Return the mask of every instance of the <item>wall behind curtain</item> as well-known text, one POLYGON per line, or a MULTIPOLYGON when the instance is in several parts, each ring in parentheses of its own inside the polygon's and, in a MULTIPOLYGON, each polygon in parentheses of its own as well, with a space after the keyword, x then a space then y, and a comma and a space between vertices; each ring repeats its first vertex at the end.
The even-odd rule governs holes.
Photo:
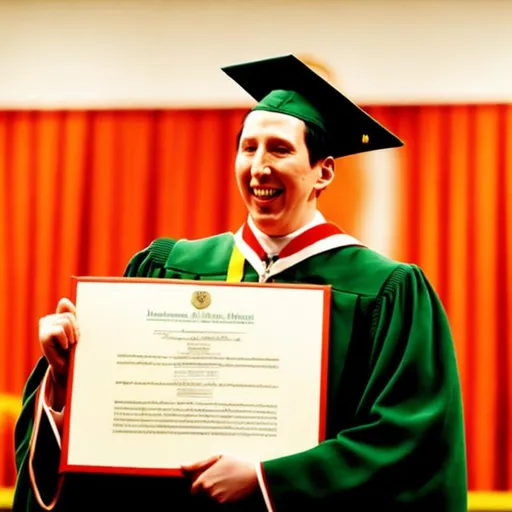
MULTIPOLYGON (((237 228, 246 216, 233 179, 235 140, 244 112, 240 110, 68 111, 0 112, 0 266, 4 272, 0 284, 0 392, 19 399, 26 378, 39 355, 37 332, 39 317, 52 312, 60 296, 71 294, 70 275, 121 275, 130 256, 158 236, 194 238, 237 228)), ((394 235, 389 255, 422 266, 438 291, 450 317, 458 355, 464 397, 471 490, 512 490, 512 325, 508 312, 512 306, 512 155, 512 106, 502 105, 465 106, 374 107, 367 110, 407 142, 405 148, 398 150, 391 186, 397 197, 393 215, 386 220, 394 235)), ((362 155, 341 160, 337 180, 321 200, 321 210, 356 237, 362 233, 361 218, 369 173, 362 172, 369 162, 362 155)), ((0 486, 13 486, 15 477, 12 449, 13 416, 4 415, 0 422, 0 486)))

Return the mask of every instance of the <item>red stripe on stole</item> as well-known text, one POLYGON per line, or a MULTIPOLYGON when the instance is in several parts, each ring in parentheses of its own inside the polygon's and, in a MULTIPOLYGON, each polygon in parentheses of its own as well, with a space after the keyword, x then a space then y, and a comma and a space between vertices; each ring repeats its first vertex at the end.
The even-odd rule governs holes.
MULTIPOLYGON (((311 227, 290 241, 277 256, 281 258, 290 256, 319 241, 330 237, 334 235, 343 234, 343 230, 336 225, 330 222, 324 223, 311 227)), ((265 260, 266 254, 259 242, 247 222, 242 229, 242 238, 253 251, 258 255, 261 260, 265 260)))

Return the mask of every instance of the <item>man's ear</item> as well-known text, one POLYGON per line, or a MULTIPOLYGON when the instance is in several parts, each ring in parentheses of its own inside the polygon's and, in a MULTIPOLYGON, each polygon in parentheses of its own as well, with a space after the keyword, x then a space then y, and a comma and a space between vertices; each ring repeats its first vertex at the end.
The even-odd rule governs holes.
POLYGON ((318 194, 319 193, 326 189, 331 182, 333 181, 335 172, 335 162, 333 158, 329 156, 316 164, 319 168, 319 173, 317 181, 314 187, 318 194))

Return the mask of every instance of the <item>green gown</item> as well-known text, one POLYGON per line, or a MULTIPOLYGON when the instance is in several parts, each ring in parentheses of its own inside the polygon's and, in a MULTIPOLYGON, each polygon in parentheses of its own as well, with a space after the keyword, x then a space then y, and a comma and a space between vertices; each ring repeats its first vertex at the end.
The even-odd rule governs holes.
MULTIPOLYGON (((461 393, 454 347, 447 318, 439 299, 419 267, 392 261, 362 246, 347 246, 329 250, 310 257, 274 276, 273 282, 324 284, 332 285, 327 411, 327 440, 312 449, 273 460, 262 461, 263 474, 275 512, 286 512, 300 509, 320 511, 361 511, 367 507, 397 511, 467 512, 466 460, 461 393)), ((68 474, 55 511, 102 510, 180 511, 185 510, 267 510, 260 492, 245 502, 223 507, 210 505, 201 498, 191 498, 186 478, 68 474)), ((129 262, 125 275, 131 277, 156 277, 203 280, 225 280, 234 242, 232 234, 223 234, 196 241, 181 240, 175 246, 164 268, 151 256, 148 248, 136 254, 129 262)), ((30 483, 27 463, 29 441, 32 430, 35 394, 46 369, 46 361, 41 359, 27 381, 23 396, 23 408, 15 430, 16 461, 18 472, 14 511, 39 511, 30 483)), ((54 490, 60 452, 47 420, 42 418, 34 465, 40 490, 49 502, 54 490)), ((243 281, 257 282, 258 275, 246 261, 243 281)))

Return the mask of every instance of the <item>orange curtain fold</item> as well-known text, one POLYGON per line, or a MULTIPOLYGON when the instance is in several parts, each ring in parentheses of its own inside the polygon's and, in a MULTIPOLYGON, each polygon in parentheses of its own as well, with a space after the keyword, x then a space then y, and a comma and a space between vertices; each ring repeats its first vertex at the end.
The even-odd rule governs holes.
MULTIPOLYGON (((0 393, 17 397, 40 352, 37 340, 38 318, 53 311, 60 296, 71 295, 71 275, 121 275, 130 256, 160 236, 195 238, 238 228, 246 215, 233 175, 235 140, 245 112, 241 110, 196 109, 192 110, 43 111, 0 112, 0 264, 5 272, 0 284, 0 393)), ((390 256, 420 265, 435 286, 448 312, 455 340, 464 397, 470 490, 512 490, 512 261, 512 105, 432 106, 368 107, 369 112, 407 142, 405 147, 396 151, 397 178, 391 184, 398 198, 393 214, 386 219, 395 239, 390 256)), ((366 190, 371 174, 362 172, 368 164, 363 155, 340 160, 334 185, 320 198, 321 211, 347 231, 359 238, 366 190)), ((15 484, 12 437, 13 419, 2 412, 0 398, 0 487, 15 484)))

